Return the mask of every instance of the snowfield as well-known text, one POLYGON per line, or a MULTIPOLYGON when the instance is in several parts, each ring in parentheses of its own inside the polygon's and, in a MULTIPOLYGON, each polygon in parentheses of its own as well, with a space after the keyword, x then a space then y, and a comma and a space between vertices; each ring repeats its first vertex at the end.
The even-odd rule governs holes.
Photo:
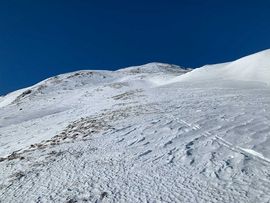
POLYGON ((0 202, 133 202, 198 202, 202 203, 233 202, 270 202, 270 49, 229 63, 209 65, 193 70, 186 70, 174 65, 154 63, 112 71, 80 71, 64 74, 50 78, 31 87, 16 91, 0 98, 0 202))

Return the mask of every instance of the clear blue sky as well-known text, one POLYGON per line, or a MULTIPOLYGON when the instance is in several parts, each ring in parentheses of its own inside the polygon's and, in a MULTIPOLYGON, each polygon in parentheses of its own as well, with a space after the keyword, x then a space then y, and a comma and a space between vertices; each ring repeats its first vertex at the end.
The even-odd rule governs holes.
POLYGON ((223 62, 233 60, 245 55, 265 49, 270 48, 270 1, 256 0, 219 0, 135 0, 127 0, 123 1, 113 0, 30 0, 0 0, 0 95, 16 89, 31 85, 41 80, 54 75, 80 69, 113 69, 155 61, 175 64, 188 67, 198 67, 205 64, 223 62))

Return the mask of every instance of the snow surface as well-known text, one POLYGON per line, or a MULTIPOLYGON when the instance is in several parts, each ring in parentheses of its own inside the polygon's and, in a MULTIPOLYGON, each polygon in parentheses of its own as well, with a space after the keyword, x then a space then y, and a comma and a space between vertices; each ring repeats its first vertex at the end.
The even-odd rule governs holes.
POLYGON ((269 50, 228 63, 207 66, 191 71, 169 64, 154 63, 112 71, 80 71, 64 74, 47 79, 31 87, 16 91, 0 98, 0 202, 230 202, 270 202, 270 102, 269 71, 270 63, 269 50))
POLYGON ((207 65, 201 68, 196 69, 187 74, 178 77, 172 80, 172 82, 188 81, 201 80, 199 81, 206 80, 226 80, 247 81, 251 81, 263 83, 270 84, 270 49, 248 56, 244 57, 232 62, 220 64, 212 65, 207 65))

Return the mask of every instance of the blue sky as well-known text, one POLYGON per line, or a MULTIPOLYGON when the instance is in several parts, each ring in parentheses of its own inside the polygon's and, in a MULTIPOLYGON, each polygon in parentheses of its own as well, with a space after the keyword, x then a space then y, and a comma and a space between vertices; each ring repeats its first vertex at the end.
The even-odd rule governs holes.
POLYGON ((138 0, 134 1, 110 0, 105 1, 99 0, 37 0, 1 0, 0 5, 0 95, 4 94, 17 89, 31 85, 41 80, 51 76, 80 69, 115 69, 132 65, 137 65, 155 61, 175 64, 187 67, 198 67, 205 64, 229 61, 270 47, 270 1, 228 0, 224 1, 210 0, 162 0, 138 0))

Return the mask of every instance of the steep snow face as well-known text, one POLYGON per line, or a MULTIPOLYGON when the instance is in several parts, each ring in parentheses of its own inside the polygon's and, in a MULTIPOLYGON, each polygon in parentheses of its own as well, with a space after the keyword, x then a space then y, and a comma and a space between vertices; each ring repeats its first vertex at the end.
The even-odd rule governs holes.
POLYGON ((227 78, 237 80, 254 81, 263 82, 269 84, 270 84, 270 49, 265 51, 264 51, 245 57, 235 61, 227 65, 225 69, 226 73, 225 74, 225 78, 227 74, 227 78))
MULTIPOLYGON (((113 71, 79 71, 60 75, 43 81, 31 87, 11 93, 0 99, 0 202, 156 202, 212 202, 261 202, 270 202, 270 125, 270 87, 245 80, 251 75, 251 71, 240 71, 244 67, 252 68, 246 60, 255 61, 259 58, 251 56, 232 63, 209 66, 189 72, 173 65, 154 63, 113 71), (230 70, 232 69, 244 75, 240 76, 230 70)), ((268 70, 260 54, 262 71, 268 70)), ((258 73, 255 78, 260 82, 264 81, 263 75, 258 73)))
POLYGON ((212 65, 208 65, 194 70, 189 73, 174 79, 171 82, 195 81, 218 80, 248 81, 259 82, 263 83, 270 84, 270 49, 248 56, 247 56, 235 61, 227 63, 212 65))

